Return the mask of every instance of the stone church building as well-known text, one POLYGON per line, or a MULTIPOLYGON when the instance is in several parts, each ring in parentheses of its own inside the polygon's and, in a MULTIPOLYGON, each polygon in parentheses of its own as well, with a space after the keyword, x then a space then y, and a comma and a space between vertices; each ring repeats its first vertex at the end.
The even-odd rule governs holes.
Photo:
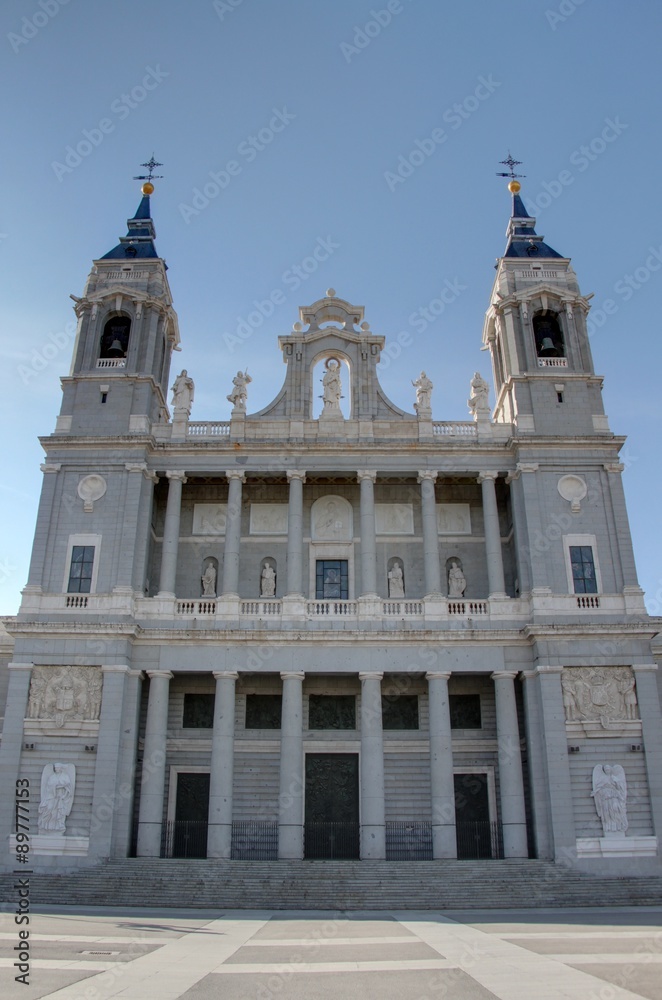
POLYGON ((512 215, 488 304, 482 340, 492 359, 493 390, 479 374, 467 373, 471 419, 461 423, 433 418, 433 386, 424 372, 414 381, 416 401, 409 413, 390 402, 379 382, 378 365, 386 340, 364 320, 364 309, 328 292, 300 312, 273 352, 285 364, 283 387, 264 410, 250 411, 250 376, 239 371, 232 382, 230 421, 193 421, 194 380, 170 371, 180 336, 163 258, 156 253, 149 184, 118 245, 94 262, 81 298, 75 298, 78 334, 54 432, 44 438, 43 484, 29 576, 18 615, 6 622, 13 646, 3 681, 6 700, 0 757, 2 866, 9 871, 28 844, 34 870, 76 868, 109 858, 338 859, 431 860, 486 858, 552 859, 600 874, 659 872, 662 825, 662 734, 655 638, 660 622, 648 618, 637 579, 619 464, 620 438, 608 426, 587 334, 588 303, 569 260, 544 242, 511 181, 512 215), (11 790, 29 789, 29 823, 21 823, 11 790))

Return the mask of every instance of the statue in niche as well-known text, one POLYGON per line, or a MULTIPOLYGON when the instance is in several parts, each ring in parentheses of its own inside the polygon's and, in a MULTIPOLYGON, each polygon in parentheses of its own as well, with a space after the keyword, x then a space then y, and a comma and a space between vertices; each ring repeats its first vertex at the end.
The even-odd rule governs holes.
POLYGON ((453 559, 448 573, 448 596, 451 598, 459 598, 463 597, 467 584, 466 580, 459 563, 458 559, 453 559))
POLYGON ((416 390, 416 402, 413 407, 417 413, 426 412, 431 412, 431 394, 434 387, 432 382, 423 370, 417 380, 411 381, 416 390))
POLYGON ((323 389, 322 399, 324 403, 325 410, 328 408, 335 410, 339 410, 340 399, 342 398, 342 386, 340 374, 341 368, 341 362, 336 358, 328 358, 325 363, 325 372, 322 379, 323 389))
POLYGON ((592 784, 593 788, 591 795, 594 799, 595 807, 602 824, 604 834, 625 833, 628 828, 628 823, 626 811, 627 789, 626 777, 622 765, 617 765, 604 764, 594 767, 592 784))
POLYGON ((260 596, 270 598, 275 596, 276 582, 276 574, 273 566, 268 560, 262 569, 260 585, 260 596))
POLYGON ((252 378, 248 374, 247 370, 243 372, 239 370, 233 380, 233 388, 230 394, 226 397, 228 401, 233 402, 234 412, 245 412, 247 400, 247 385, 252 382, 252 378))
POLYGON ((402 565, 397 559, 388 573, 388 588, 389 598, 404 598, 404 579, 402 565))
POLYGON ((490 409, 488 400, 489 394, 489 385, 481 376, 479 372, 475 372, 471 384, 470 397, 466 404, 476 420, 480 416, 489 414, 490 409))
POLYGON ((194 398, 194 382, 188 375, 185 369, 176 378, 172 387, 173 397, 172 402, 174 411, 184 411, 189 416, 194 398))
POLYGON ((563 669, 562 682, 567 721, 599 721, 605 730, 609 730, 614 722, 635 720, 637 716, 637 700, 634 674, 630 667, 572 667, 563 669))
POLYGON ((72 807, 75 785, 75 768, 74 764, 53 763, 45 766, 42 773, 41 786, 41 799, 38 809, 38 829, 40 834, 64 834, 66 821, 72 807))
POLYGON ((202 597, 216 597, 216 590, 217 572, 213 562, 209 562, 206 567, 201 578, 202 592, 202 597))

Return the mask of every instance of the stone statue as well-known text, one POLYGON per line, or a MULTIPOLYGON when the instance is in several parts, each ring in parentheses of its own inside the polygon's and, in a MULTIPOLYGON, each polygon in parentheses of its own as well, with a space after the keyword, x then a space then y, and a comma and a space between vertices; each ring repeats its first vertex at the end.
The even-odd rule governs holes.
POLYGON ((213 563, 209 562, 205 569, 201 579, 203 597, 216 597, 216 586, 217 574, 216 569, 213 563))
POLYGON ((637 717, 637 698, 635 688, 635 679, 633 675, 620 677, 617 681, 619 692, 623 700, 623 708, 626 719, 634 721, 637 717))
POLYGON ((101 670, 93 670, 89 675, 87 690, 87 717, 90 719, 100 719, 102 693, 103 677, 101 670))
POLYGON ((234 407, 234 412, 245 412, 247 399, 247 385, 252 382, 252 378, 248 374, 247 370, 243 372, 239 370, 233 380, 233 388, 231 393, 226 397, 228 401, 232 402, 234 407))
POLYGON ((400 562, 396 560, 388 574, 388 586, 389 598, 404 598, 404 580, 402 566, 400 562))
POLYGON ((604 834, 625 833, 628 828, 628 823, 626 811, 627 785, 624 770, 621 765, 614 765, 604 764, 595 766, 593 770, 593 790, 591 795, 594 799, 595 807, 602 824, 604 834))
POLYGON ((30 686, 28 709, 28 717, 32 719, 44 718, 44 698, 46 691, 47 684, 46 679, 42 671, 35 669, 32 674, 30 686))
POLYGON ((448 596, 451 598, 462 598, 467 584, 458 560, 451 560, 451 566, 448 573, 448 596))
POLYGON ((325 409, 330 408, 338 410, 340 401, 342 397, 342 385, 340 375, 341 363, 335 358, 328 358, 325 364, 326 370, 322 379, 323 387, 323 393, 322 397, 325 409))
POLYGON ((570 721, 574 721, 580 718, 580 712, 577 700, 577 694, 575 688, 575 682, 572 681, 565 671, 561 675, 562 694, 566 720, 570 721))
POLYGON ((431 411, 431 396, 433 384, 423 370, 417 380, 411 381, 416 390, 416 402, 413 407, 419 415, 422 411, 427 413, 431 411))
POLYGON ((489 394, 489 387, 487 382, 481 377, 480 373, 475 372, 471 384, 471 388, 470 397, 467 404, 475 419, 478 420, 479 416, 484 416, 488 415, 490 410, 488 398, 489 394))
POLYGON ((41 799, 38 809, 38 829, 40 834, 65 833, 65 821, 71 810, 73 801, 75 784, 75 766, 72 764, 54 763, 45 766, 42 773, 41 788, 41 799))
POLYGON ((261 574, 260 591, 260 595, 263 597, 275 597, 276 577, 273 565, 267 561, 264 566, 261 574))
POLYGON ((189 416, 194 398, 194 382, 187 374, 187 370, 184 369, 176 378, 172 387, 173 397, 172 402, 174 411, 185 411, 189 416))

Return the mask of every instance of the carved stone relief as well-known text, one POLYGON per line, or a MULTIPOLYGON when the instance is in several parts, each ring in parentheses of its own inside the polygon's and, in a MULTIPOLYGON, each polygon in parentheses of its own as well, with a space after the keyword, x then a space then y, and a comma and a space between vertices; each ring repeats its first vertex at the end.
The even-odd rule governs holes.
POLYGON ((288 505, 283 503, 277 504, 251 504, 250 511, 250 534, 265 534, 286 535, 288 528, 288 505))
POLYGON ((630 667, 574 667, 564 668, 561 678, 565 714, 567 723, 581 723, 589 736, 593 730, 599 735, 607 731, 616 734, 631 728, 638 728, 637 699, 634 673, 630 667), (587 731, 586 724, 593 724, 587 731))
POLYGON ((471 534, 470 504, 436 504, 437 510, 438 530, 440 534, 448 535, 471 534))
POLYGON ((78 484, 77 491, 79 496, 83 501, 84 510, 87 512, 92 512, 94 502, 100 499, 105 495, 107 488, 107 483, 103 476, 95 473, 82 477, 78 484))
POLYGON ((412 504, 390 503, 376 503, 375 508, 376 534, 384 534, 413 535, 414 531, 413 508, 412 504))
POLYGON ((37 666, 32 670, 28 707, 28 718, 32 720, 52 720, 57 728, 62 728, 66 722, 77 721, 98 721, 100 714, 103 679, 101 668, 77 666, 51 667, 37 666))
POLYGON ((224 535, 226 530, 227 504, 194 504, 192 533, 195 535, 224 535))
POLYGON ((348 501, 338 496, 327 496, 316 500, 311 509, 311 535, 314 540, 351 540, 352 534, 352 509, 348 501))

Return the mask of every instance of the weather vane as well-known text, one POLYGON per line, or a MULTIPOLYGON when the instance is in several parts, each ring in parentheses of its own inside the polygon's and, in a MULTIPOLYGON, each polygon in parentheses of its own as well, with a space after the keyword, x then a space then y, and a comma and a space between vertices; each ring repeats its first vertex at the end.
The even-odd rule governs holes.
POLYGON ((153 172, 155 168, 164 165, 155 160, 153 154, 152 155, 149 161, 139 164, 142 166, 148 168, 149 172, 148 175, 142 175, 134 176, 134 179, 138 179, 151 183, 153 179, 161 179, 164 175, 155 175, 153 172))
POLYGON ((508 150, 508 157, 503 161, 498 161, 502 164, 505 165, 509 168, 508 172, 497 172, 496 176, 508 177, 512 180, 519 177, 525 177, 526 175, 514 173, 514 167, 521 164, 524 161, 516 161, 508 150))

